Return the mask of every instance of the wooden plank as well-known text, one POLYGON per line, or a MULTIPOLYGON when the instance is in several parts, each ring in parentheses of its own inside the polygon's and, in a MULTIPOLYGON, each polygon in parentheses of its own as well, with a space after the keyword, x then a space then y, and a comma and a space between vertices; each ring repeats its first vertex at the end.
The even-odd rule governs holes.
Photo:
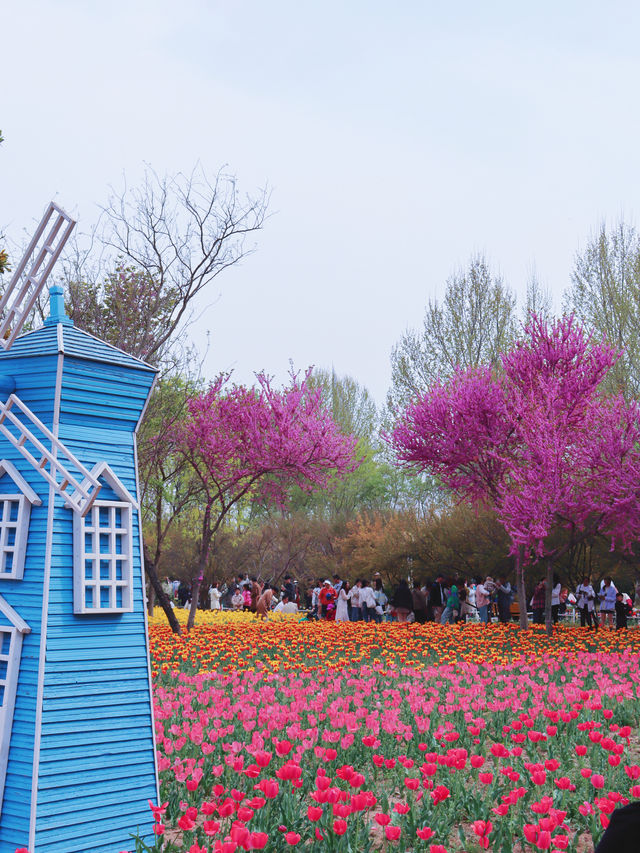
MULTIPOLYGON (((143 774, 142 765, 137 756, 127 756, 123 753, 119 759, 117 755, 106 758, 103 764, 94 761, 91 767, 87 767, 81 776, 83 785, 94 785, 96 796, 98 785, 104 778, 128 780, 132 777, 138 778, 143 774)), ((56 788, 67 785, 71 786, 80 784, 77 771, 67 770, 68 771, 40 779, 39 789, 56 788)))

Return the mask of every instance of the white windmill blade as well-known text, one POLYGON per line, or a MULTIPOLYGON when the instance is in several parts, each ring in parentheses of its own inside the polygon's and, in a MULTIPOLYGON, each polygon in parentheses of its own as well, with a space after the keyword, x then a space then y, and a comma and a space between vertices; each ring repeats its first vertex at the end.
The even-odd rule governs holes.
POLYGON ((4 314, 0 326, 0 346, 8 350, 20 332, 65 244, 76 223, 67 213, 51 201, 22 259, 15 270, 7 288, 0 300, 0 315, 4 314), (44 234, 44 241, 39 249, 37 247, 44 234), (22 281, 28 265, 30 269, 22 281))
POLYGON ((23 456, 54 489, 65 501, 67 505, 83 517, 89 512, 101 488, 99 481, 96 476, 83 465, 16 395, 12 394, 5 403, 0 402, 0 432, 23 456), (51 444, 51 450, 33 433, 25 421, 30 422, 51 444), (58 455, 64 457, 65 463, 58 460, 58 455), (16 431, 10 429, 8 424, 12 425, 16 431))

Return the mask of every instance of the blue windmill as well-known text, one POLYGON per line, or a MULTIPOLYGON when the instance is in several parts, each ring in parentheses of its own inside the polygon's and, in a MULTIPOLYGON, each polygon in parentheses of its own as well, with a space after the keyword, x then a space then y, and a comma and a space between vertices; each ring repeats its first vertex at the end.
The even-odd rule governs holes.
POLYGON ((0 853, 12 853, 21 846, 33 853, 112 853, 131 848, 131 833, 150 834, 148 799, 156 801, 158 795, 143 579, 140 510, 138 500, 136 433, 155 378, 155 368, 74 327, 64 310, 62 289, 55 286, 50 290, 50 315, 42 327, 21 335, 21 331, 75 223, 63 210, 51 203, 0 303, 0 560, 0 853))

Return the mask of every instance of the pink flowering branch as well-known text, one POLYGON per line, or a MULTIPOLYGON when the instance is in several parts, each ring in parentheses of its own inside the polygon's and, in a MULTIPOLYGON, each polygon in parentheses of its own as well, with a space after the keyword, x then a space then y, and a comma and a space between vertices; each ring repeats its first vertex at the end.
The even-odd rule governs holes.
MULTIPOLYGON (((207 564, 212 540, 230 510, 242 499, 260 500, 285 508, 293 486, 308 492, 328 487, 334 479, 354 470, 359 464, 354 455, 356 438, 343 434, 324 405, 320 389, 314 390, 308 385, 309 372, 302 380, 292 373, 288 387, 277 391, 265 374, 257 374, 258 385, 253 388, 235 385, 227 389, 228 376, 219 376, 207 391, 188 401, 188 418, 174 432, 175 449, 187 459, 201 485, 204 501, 198 580, 198 589, 207 564)), ((194 617, 198 591, 194 585, 192 608, 194 617)))
POLYGON ((494 377, 488 367, 457 372, 450 381, 434 386, 427 395, 410 405, 395 426, 390 440, 400 462, 434 474, 461 499, 491 504, 511 538, 512 552, 524 554, 525 559, 546 560, 549 566, 575 543, 598 533, 627 548, 640 536, 640 433, 638 408, 619 397, 605 398, 598 388, 620 355, 605 343, 596 342, 570 317, 548 324, 534 317, 525 330, 524 338, 502 357, 502 374, 494 377), (558 530, 569 534, 558 544, 558 530))

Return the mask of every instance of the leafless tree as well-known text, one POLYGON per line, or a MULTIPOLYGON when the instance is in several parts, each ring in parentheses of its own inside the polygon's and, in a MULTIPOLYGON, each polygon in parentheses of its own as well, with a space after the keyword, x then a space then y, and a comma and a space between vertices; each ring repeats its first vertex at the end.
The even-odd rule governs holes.
POLYGON ((91 240, 90 250, 77 248, 66 259, 65 276, 71 314, 77 325, 153 364, 162 363, 180 335, 194 318, 196 298, 223 272, 253 252, 256 246, 249 239, 264 226, 270 194, 265 188, 254 195, 240 194, 235 177, 221 169, 211 180, 199 166, 190 175, 180 174, 161 177, 148 167, 141 185, 112 191, 91 240))

